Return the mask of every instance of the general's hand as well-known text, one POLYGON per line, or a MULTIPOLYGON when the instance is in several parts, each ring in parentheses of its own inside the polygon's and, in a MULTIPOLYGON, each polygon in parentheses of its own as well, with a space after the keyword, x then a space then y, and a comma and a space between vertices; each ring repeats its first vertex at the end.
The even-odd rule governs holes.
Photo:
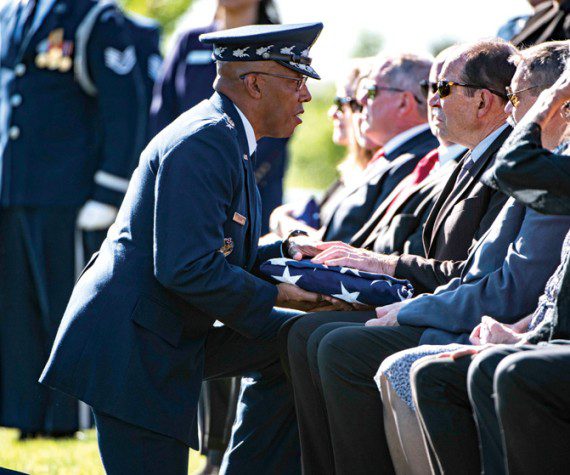
POLYGON ((470 342, 475 345, 498 344, 511 344, 518 343, 524 339, 524 334, 517 332, 517 326, 503 324, 488 316, 484 316, 481 322, 472 332, 470 336, 470 342))
POLYGON ((317 293, 306 291, 295 285, 285 283, 277 284, 278 291, 278 295, 276 303, 277 306, 297 309, 306 311, 323 305, 327 301, 326 296, 317 293))
POLYGON ((300 260, 304 257, 311 257, 315 256, 320 253, 318 246, 322 244, 321 241, 309 236, 300 235, 288 239, 289 243, 287 247, 287 253, 291 258, 296 260, 300 260))
POLYGON ((385 274, 390 276, 394 276, 398 257, 375 253, 368 250, 356 248, 342 242, 336 241, 334 242, 328 242, 317 245, 317 249, 321 252, 312 259, 312 262, 332 266, 350 267, 355 269, 373 273, 385 274))
POLYGON ((376 314, 377 318, 367 321, 365 325, 368 326, 398 326, 397 316, 401 308, 410 301, 403 301, 380 307, 376 307, 376 314))
POLYGON ((77 224, 78 228, 84 231, 91 231, 104 230, 111 226, 115 220, 118 210, 116 207, 107 204, 92 200, 89 200, 80 210, 77 220, 77 224))

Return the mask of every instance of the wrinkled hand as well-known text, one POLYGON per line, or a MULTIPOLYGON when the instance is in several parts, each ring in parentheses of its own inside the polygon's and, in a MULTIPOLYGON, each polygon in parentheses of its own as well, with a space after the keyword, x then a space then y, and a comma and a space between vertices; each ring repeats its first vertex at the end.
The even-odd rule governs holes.
POLYGON ((89 200, 80 210, 77 220, 77 224, 78 228, 84 231, 91 231, 104 230, 113 224, 117 215, 118 209, 113 206, 93 200, 89 200))
POLYGON ((399 326, 397 319, 398 314, 401 308, 412 300, 407 300, 376 308, 376 316, 377 318, 367 321, 365 325, 368 326, 399 326))
POLYGON ((452 360, 456 360, 464 357, 477 354, 492 346, 493 345, 486 345, 484 346, 467 346, 451 352, 442 353, 437 355, 436 358, 451 358, 452 360))
POLYGON ((312 262, 332 266, 350 267, 359 270, 374 273, 383 274, 394 276, 398 258, 394 256, 379 254, 368 250, 356 248, 342 242, 335 241, 318 244, 317 249, 321 252, 312 259, 312 262))
POLYGON ((289 243, 287 249, 287 253, 292 259, 300 261, 304 257, 311 257, 315 256, 320 253, 318 246, 322 244, 322 242, 313 238, 309 236, 299 235, 289 239, 289 243))
POLYGON ((481 322, 472 332, 469 338, 471 343, 474 345, 499 344, 513 344, 524 340, 523 334, 519 332, 517 326, 503 324, 488 316, 484 316, 481 322))

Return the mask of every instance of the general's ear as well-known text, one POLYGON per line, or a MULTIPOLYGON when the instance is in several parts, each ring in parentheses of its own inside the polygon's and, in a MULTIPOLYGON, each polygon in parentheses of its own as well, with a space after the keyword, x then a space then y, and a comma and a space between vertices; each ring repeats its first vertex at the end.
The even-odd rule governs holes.
POLYGON ((262 96, 260 85, 260 79, 258 75, 254 74, 249 74, 244 77, 243 81, 245 89, 251 98, 260 99, 262 96))

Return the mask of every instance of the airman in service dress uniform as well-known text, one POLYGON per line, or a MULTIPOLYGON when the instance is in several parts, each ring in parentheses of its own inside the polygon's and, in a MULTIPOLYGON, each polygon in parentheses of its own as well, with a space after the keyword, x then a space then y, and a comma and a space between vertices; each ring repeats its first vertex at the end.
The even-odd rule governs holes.
POLYGON ((91 0, 9 0, 0 7, 0 407, 0 425, 20 428, 24 436, 30 433, 66 434, 77 430, 77 401, 38 385, 37 380, 44 366, 75 280, 74 241, 78 212, 88 202, 97 209, 118 207, 123 197, 143 136, 139 121, 140 114, 144 114, 140 76, 134 51, 121 24, 122 14, 115 8, 103 18, 89 15, 98 4, 91 0))
POLYGON ((320 78, 310 65, 309 50, 323 28, 320 24, 252 26, 206 34, 201 40, 212 45, 219 64, 214 95, 183 114, 154 138, 141 156, 118 215, 98 255, 93 258, 76 284, 40 382, 87 402, 94 410, 102 459, 108 474, 137 473, 187 474, 188 447, 197 447, 196 410, 202 379, 249 374, 257 379, 242 392, 238 418, 248 436, 231 444, 242 447, 241 458, 225 460, 225 473, 300 473, 298 437, 290 390, 284 389, 285 381, 263 386, 263 378, 278 354, 274 339, 279 326, 295 312, 273 308, 292 300, 319 301, 291 284, 273 285, 257 276, 257 265, 266 259, 284 255, 282 242, 257 248, 260 234, 260 201, 253 170, 256 139, 266 135, 285 137, 301 122, 298 116, 311 98, 305 83, 307 77, 320 78), (225 326, 213 326, 217 319, 225 326))

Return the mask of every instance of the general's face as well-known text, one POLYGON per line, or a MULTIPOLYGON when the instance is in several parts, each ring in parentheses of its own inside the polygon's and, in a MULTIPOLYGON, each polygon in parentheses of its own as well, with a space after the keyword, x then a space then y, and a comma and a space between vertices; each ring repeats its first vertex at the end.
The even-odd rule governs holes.
POLYGON ((361 130, 364 136, 375 144, 385 144, 393 135, 393 122, 398 110, 401 100, 401 92, 387 89, 395 86, 388 83, 382 71, 381 67, 377 74, 370 80, 364 83, 358 98, 363 108, 361 130), (376 88, 376 92, 372 93, 371 88, 376 88))
MULTIPOLYGON (((431 96, 428 103, 430 110, 431 124, 436 128, 438 136, 447 141, 464 144, 465 132, 471 130, 477 118, 477 113, 478 99, 467 95, 467 88, 459 86, 452 86, 449 95, 443 97, 437 92, 431 96)), ((453 59, 455 60, 445 62, 439 75, 440 80, 462 83, 461 74, 464 64, 463 59, 453 59)))
POLYGON ((297 72, 279 65, 275 64, 275 68, 271 68, 270 73, 285 76, 290 79, 265 75, 261 76, 263 79, 263 94, 265 125, 266 135, 271 137, 280 138, 290 137, 296 127, 302 123, 300 116, 304 111, 303 104, 310 101, 312 97, 305 83, 298 89, 298 82, 293 79, 301 80, 304 76, 297 72))

